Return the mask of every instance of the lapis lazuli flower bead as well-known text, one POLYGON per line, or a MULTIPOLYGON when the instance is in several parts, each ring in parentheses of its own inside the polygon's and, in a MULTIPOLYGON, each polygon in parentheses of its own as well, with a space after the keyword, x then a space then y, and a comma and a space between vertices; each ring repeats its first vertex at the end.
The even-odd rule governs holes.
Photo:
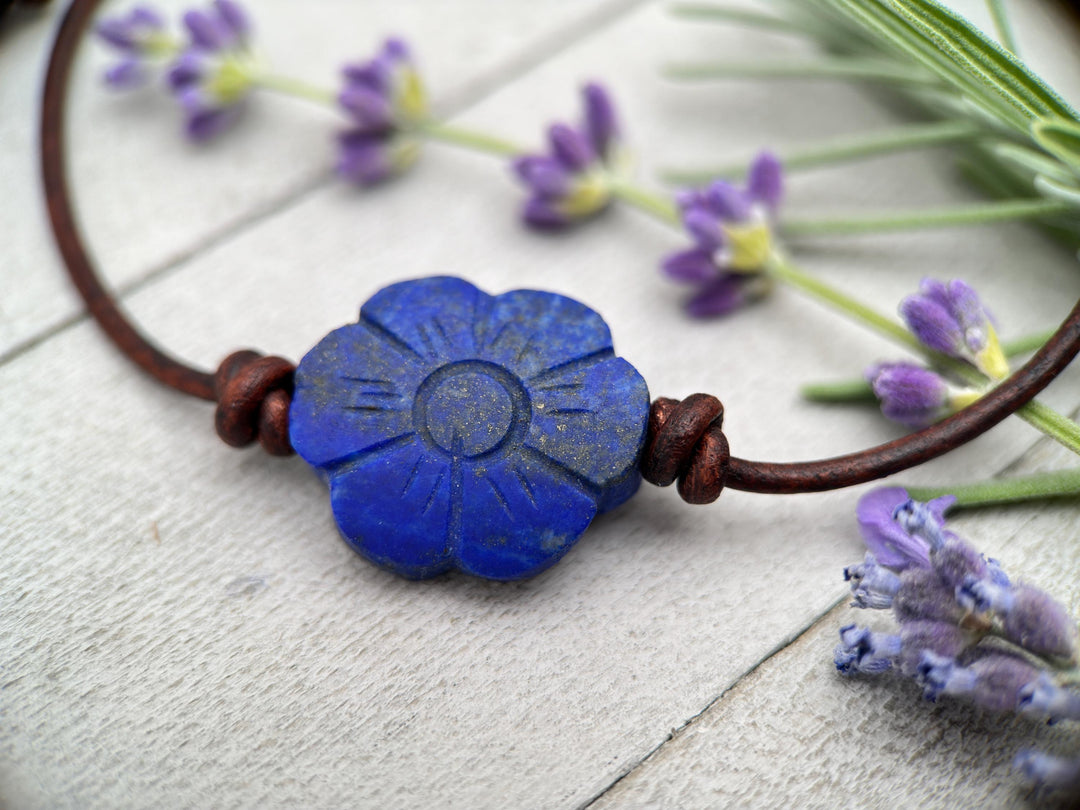
POLYGON ((630 364, 614 355, 608 327, 596 312, 573 300, 553 293, 519 290, 492 297, 459 278, 437 277, 404 282, 382 289, 363 306, 359 322, 333 331, 304 357, 296 372, 289 427, 293 447, 329 481, 332 507, 340 531, 353 548, 374 563, 410 578, 426 578, 454 569, 489 579, 514 580, 535 575, 563 557, 596 515, 626 501, 639 487, 638 457, 645 435, 650 400, 645 382, 630 364))

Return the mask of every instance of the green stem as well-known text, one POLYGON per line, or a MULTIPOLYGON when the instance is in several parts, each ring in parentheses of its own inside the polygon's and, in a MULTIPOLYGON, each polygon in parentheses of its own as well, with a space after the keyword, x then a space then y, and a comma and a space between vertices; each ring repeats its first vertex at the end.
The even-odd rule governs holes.
POLYGON ((665 66, 661 71, 667 78, 680 80, 747 79, 824 79, 859 80, 907 84, 935 84, 937 80, 923 71, 882 59, 838 58, 815 60, 737 61, 706 63, 678 63, 665 66))
POLYGON ((997 34, 998 39, 1002 46, 1015 55, 1019 55, 1011 24, 1006 11, 1003 0, 986 0, 986 4, 993 21, 997 34))
POLYGON ((1080 454, 1080 425, 1036 400, 1033 400, 1016 412, 1018 416, 1043 433, 1050 436, 1075 453, 1080 454))
MULTIPOLYGON (((980 133, 979 127, 965 121, 945 121, 926 124, 917 124, 851 137, 836 138, 807 147, 779 152, 778 157, 786 171, 805 169, 926 147, 956 143, 976 138, 980 133)), ((745 160, 708 169, 674 169, 661 172, 661 177, 667 182, 679 184, 706 182, 714 178, 739 179, 745 176, 750 160, 745 160)))
POLYGON ((253 77, 253 82, 264 89, 297 98, 332 107, 336 104, 336 97, 333 91, 312 85, 294 78, 270 73, 260 73, 253 77))
POLYGON ((501 157, 511 157, 526 154, 529 150, 517 144, 501 138, 455 126, 436 122, 428 122, 418 126, 417 131, 431 139, 476 151, 501 157))
POLYGON ((1039 199, 981 203, 937 209, 921 209, 913 212, 874 214, 843 218, 786 219, 781 225, 783 235, 791 237, 829 235, 844 235, 887 232, 981 224, 1013 220, 1038 219, 1068 213, 1074 209, 1064 203, 1039 199))
MULTIPOLYGON (((800 394, 809 401, 826 403, 871 402, 876 401, 871 385, 862 378, 805 384, 801 389, 800 394)), ((1054 333, 1053 329, 1047 331, 1024 336, 1002 343, 1003 352, 1010 358, 1035 351, 1040 348, 1054 333)))
POLYGON ((1040 348, 1055 334, 1056 330, 1046 330, 1046 331, 1023 336, 1009 341, 1002 342, 1002 349, 1006 356, 1011 358, 1019 355, 1026 354, 1036 351, 1040 348))
POLYGON ((668 7, 669 13, 677 17, 739 24, 777 32, 795 34, 805 34, 806 32, 793 22, 782 18, 741 8, 734 8, 709 4, 687 2, 674 4, 668 7))
POLYGON ((779 255, 774 256, 768 267, 768 272, 773 276, 813 296, 888 337, 905 347, 918 352, 923 350, 922 344, 901 324, 801 270, 779 255))
POLYGON ((957 497, 955 508, 960 508, 1018 502, 1030 500, 1080 495, 1080 467, 1007 479, 995 479, 959 485, 926 487, 909 487, 908 491, 912 498, 923 501, 951 493, 957 497))
MULTIPOLYGON (((904 346, 922 354, 933 365, 958 378, 976 385, 985 385, 986 381, 981 374, 967 364, 926 349, 914 336, 898 323, 842 292, 803 272, 779 255, 774 254, 768 265, 768 271, 772 276, 788 283, 810 294, 904 346)), ((1075 453, 1080 454, 1080 425, 1035 400, 1016 411, 1016 415, 1075 453)))
POLYGON ((628 182, 612 179, 610 188, 613 194, 619 199, 667 224, 678 225, 680 220, 677 208, 671 200, 664 196, 647 190, 628 182))

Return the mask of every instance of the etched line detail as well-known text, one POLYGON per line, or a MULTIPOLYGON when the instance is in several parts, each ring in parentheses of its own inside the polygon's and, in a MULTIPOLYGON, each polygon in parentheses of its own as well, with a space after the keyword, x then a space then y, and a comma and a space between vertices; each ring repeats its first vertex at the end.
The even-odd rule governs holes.
POLYGON ((432 322, 443 343, 447 348, 451 347, 451 342, 447 330, 438 317, 433 317, 432 322))
POLYGON ((381 405, 347 405, 342 407, 343 410, 358 412, 403 412, 408 409, 402 408, 391 408, 381 405))
POLYGON ((428 497, 422 509, 422 513, 426 513, 432 506, 437 496, 443 480, 445 476, 445 470, 440 470, 440 471, 432 487, 428 497))
POLYGON ((490 476, 485 476, 485 479, 492 491, 496 499, 505 511, 509 517, 513 518, 514 516, 510 505, 504 493, 499 488, 490 476))
POLYGON ((423 461, 423 456, 419 455, 408 477, 402 490, 402 495, 404 497, 416 479, 421 465, 423 461))
POLYGON ((493 348, 498 341, 506 334, 511 324, 508 322, 504 322, 498 329, 487 345, 488 348, 493 348))
POLYGON ((528 352, 534 339, 536 338, 536 334, 534 333, 528 336, 523 342, 515 357, 515 363, 519 363, 524 359, 528 352))
POLYGON ((515 467, 514 466, 513 471, 520 483, 529 500, 534 508, 538 508, 538 505, 533 488, 524 474, 519 468, 515 467))
POLYGON ((536 386, 537 390, 544 391, 573 391, 578 390, 583 387, 583 382, 579 381, 575 381, 571 382, 559 383, 536 386))
POLYGON ((598 412, 596 410, 587 408, 577 408, 572 407, 568 408, 552 408, 546 411, 547 414, 552 415, 594 414, 598 412))
POLYGON ((339 375, 339 379, 344 381, 353 382, 361 384, 365 384, 385 386, 393 388, 394 384, 390 381, 381 379, 361 377, 348 375, 339 375))
POLYGON ((429 355, 435 358, 438 354, 431 335, 429 325, 420 322, 417 326, 417 331, 429 355))
POLYGON ((526 384, 545 382, 561 376, 565 376, 585 370, 603 361, 614 357, 613 349, 609 346, 599 350, 558 363, 537 373, 526 380, 526 384))
POLYGON ((400 351, 412 354, 417 358, 421 360, 427 359, 424 355, 410 344, 388 329, 376 321, 365 316, 362 311, 360 323, 389 344, 400 351))

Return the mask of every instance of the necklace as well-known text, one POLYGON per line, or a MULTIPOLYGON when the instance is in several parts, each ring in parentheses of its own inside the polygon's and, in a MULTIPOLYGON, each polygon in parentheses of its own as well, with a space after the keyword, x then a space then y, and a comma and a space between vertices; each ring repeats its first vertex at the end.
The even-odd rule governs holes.
POLYGON ((155 346, 134 328, 99 279, 76 227, 68 191, 63 149, 64 96, 77 44, 97 1, 74 1, 63 20, 50 59, 43 104, 42 166, 51 224, 70 276, 94 318, 123 353, 160 382, 183 393, 217 403, 215 424, 221 439, 238 448, 258 440, 273 456, 299 452, 328 483, 335 520, 349 544, 371 561, 409 578, 425 578, 453 569, 500 581, 538 574, 565 554, 598 513, 616 507, 633 495, 642 479, 662 487, 675 483, 684 501, 701 504, 715 501, 724 487, 778 494, 837 489, 880 478, 927 461, 976 437, 1034 398, 1080 352, 1080 303, 1039 352, 1010 378, 964 410, 924 430, 865 451, 819 461, 780 464, 745 460, 730 455, 719 400, 707 394, 650 402, 646 384, 629 363, 615 356, 606 324, 590 307, 554 293, 520 290, 492 297, 460 278, 439 277, 400 282, 379 292, 364 305, 359 322, 331 332, 296 365, 282 358, 246 351, 230 353, 214 373, 194 368, 155 346))

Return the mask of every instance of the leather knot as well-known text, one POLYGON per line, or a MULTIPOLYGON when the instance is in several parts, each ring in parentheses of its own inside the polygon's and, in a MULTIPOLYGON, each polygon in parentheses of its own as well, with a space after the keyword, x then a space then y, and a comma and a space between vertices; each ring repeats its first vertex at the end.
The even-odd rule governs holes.
POLYGON ((222 361, 215 375, 214 386, 218 404, 215 415, 215 425, 218 435, 228 444, 235 447, 247 446, 257 439, 267 453, 277 456, 287 456, 294 452, 289 439, 288 417, 292 394, 295 365, 281 357, 265 356, 249 349, 232 353, 222 361))
POLYGON ((647 438, 641 464, 641 472, 645 480, 658 486, 667 486, 678 480, 678 492, 684 501, 694 504, 706 504, 715 501, 723 490, 730 453, 727 440, 722 431, 723 406, 717 398, 706 394, 694 394, 680 401, 668 398, 656 398, 650 409, 647 438))

